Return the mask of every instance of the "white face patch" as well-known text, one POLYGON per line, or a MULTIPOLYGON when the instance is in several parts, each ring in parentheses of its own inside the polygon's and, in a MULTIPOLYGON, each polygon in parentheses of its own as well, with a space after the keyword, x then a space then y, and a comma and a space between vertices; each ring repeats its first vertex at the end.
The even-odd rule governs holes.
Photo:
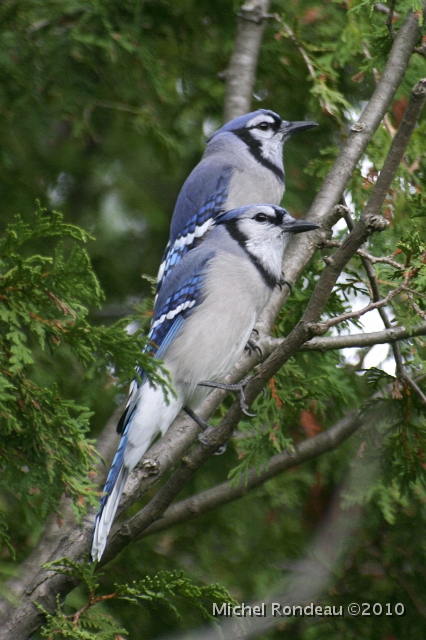
POLYGON ((284 140, 283 133, 280 128, 276 129, 276 120, 270 115, 259 114, 250 120, 247 124, 247 128, 251 137, 259 144, 260 152, 264 159, 278 167, 282 168, 282 156, 284 140), (258 127, 263 123, 270 125, 268 128, 263 129, 258 127))
POLYGON ((258 261, 262 266, 272 277, 278 281, 281 275, 281 267, 284 250, 288 240, 288 234, 284 233, 282 227, 276 224, 276 216, 272 207, 263 207, 259 212, 266 214, 270 220, 259 221, 255 219, 252 210, 247 217, 241 218, 238 222, 238 229, 246 237, 245 247, 246 251, 258 261))
POLYGON ((280 166, 282 162, 283 145, 282 134, 278 132, 273 132, 273 136, 265 140, 265 138, 262 139, 258 134, 264 134, 265 132, 255 129, 250 133, 261 142, 261 153, 264 158, 276 166, 280 166))

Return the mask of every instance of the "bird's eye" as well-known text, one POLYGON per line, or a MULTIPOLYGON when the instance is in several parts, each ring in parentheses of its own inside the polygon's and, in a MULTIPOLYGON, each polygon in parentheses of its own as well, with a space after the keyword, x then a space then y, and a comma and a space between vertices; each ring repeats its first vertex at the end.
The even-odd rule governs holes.
POLYGON ((260 130, 266 131, 270 129, 271 125, 269 122, 263 121, 264 122, 260 122, 257 126, 260 130))
POLYGON ((264 213, 259 213, 255 216, 255 220, 259 222, 263 222, 267 220, 268 220, 268 216, 264 213))

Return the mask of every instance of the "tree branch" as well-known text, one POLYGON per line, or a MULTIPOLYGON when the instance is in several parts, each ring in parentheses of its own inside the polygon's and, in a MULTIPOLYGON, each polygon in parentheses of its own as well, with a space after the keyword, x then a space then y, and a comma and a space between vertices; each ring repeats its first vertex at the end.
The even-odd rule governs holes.
POLYGON ((260 473, 253 468, 248 472, 247 480, 236 485, 229 482, 225 482, 190 498, 181 501, 166 510, 163 517, 147 527, 146 510, 142 509, 139 513, 119 527, 112 537, 111 545, 120 548, 129 541, 129 537, 135 540, 141 537, 146 537, 167 529, 174 525, 197 517, 213 509, 226 504, 244 496, 253 489, 286 470, 313 459, 319 455, 333 450, 354 433, 361 426, 362 422, 357 413, 353 412, 328 430, 297 445, 293 452, 285 451, 272 457, 269 462, 267 469, 263 469, 260 473))
POLYGON ((365 258, 367 261, 373 265, 376 264, 386 264, 400 270, 404 268, 404 265, 398 262, 391 257, 391 255, 387 256, 374 256, 361 249, 359 249, 357 253, 361 258, 365 258))
MULTIPOLYGON (((343 213, 334 209, 339 202, 351 176, 364 151, 390 106, 399 85, 402 80, 411 55, 421 33, 417 19, 410 10, 398 32, 394 42, 381 78, 377 84, 370 100, 357 123, 353 124, 349 134, 331 170, 327 176, 308 213, 307 218, 322 224, 325 234, 343 213)), ((286 280, 293 286, 317 247, 307 235, 315 234, 301 234, 298 238, 294 238, 290 244, 284 259, 284 271, 286 280)), ((278 313, 288 296, 288 291, 284 287, 282 292, 276 292, 256 325, 260 335, 266 335, 270 333, 278 313)))
MULTIPOLYGON (((316 337, 305 343, 300 349, 302 351, 321 351, 338 350, 347 348, 366 347, 370 347, 379 344, 384 344, 409 339, 418 336, 426 335, 426 323, 414 328, 397 327, 395 326, 382 331, 332 336, 328 337, 316 337)), ((283 343, 284 338, 278 338, 266 337, 259 345, 264 355, 271 353, 277 347, 283 343)))
POLYGON ((226 87, 224 105, 224 123, 250 111, 254 85, 256 68, 270 3, 270 0, 246 0, 238 14, 237 32, 233 51, 228 68, 224 73, 226 81, 226 87))
POLYGON ((395 31, 393 25, 394 17, 396 18, 394 11, 395 10, 396 0, 391 0, 388 15, 385 23, 389 31, 391 38, 394 39, 395 37, 395 31))
POLYGON ((319 324, 318 328, 321 333, 325 332, 333 326, 350 319, 358 318, 373 310, 377 309, 379 310, 384 307, 398 294, 406 290, 409 277, 407 276, 401 284, 393 290, 388 293, 384 298, 380 298, 378 301, 370 303, 364 307, 356 311, 351 311, 332 318, 319 324))

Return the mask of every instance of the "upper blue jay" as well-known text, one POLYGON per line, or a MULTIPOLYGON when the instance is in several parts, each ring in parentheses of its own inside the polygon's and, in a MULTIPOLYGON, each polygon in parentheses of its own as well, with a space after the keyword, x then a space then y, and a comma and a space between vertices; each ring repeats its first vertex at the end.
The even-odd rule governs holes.
POLYGON ((199 384, 205 381, 216 382, 222 381, 243 352, 258 316, 268 301, 275 286, 280 281, 283 252, 291 234, 312 230, 319 226, 314 223, 293 219, 285 209, 271 205, 250 205, 217 215, 213 227, 202 245, 185 254, 164 282, 156 301, 149 335, 153 353, 162 360, 169 372, 175 395, 166 400, 163 389, 153 387, 145 377, 139 386, 133 382, 127 408, 122 420, 122 438, 107 479, 94 528, 91 551, 91 559, 100 559, 128 476, 158 434, 164 434, 183 406, 194 411, 211 390, 199 384))
POLYGON ((196 245, 210 227, 214 219, 220 212, 251 204, 268 202, 276 205, 280 204, 285 188, 283 158, 283 146, 293 133, 316 126, 316 122, 284 122, 279 115, 269 110, 261 109, 236 118, 229 122, 210 137, 204 155, 185 182, 178 197, 172 218, 170 236, 158 274, 157 294, 165 278, 186 252, 196 245))

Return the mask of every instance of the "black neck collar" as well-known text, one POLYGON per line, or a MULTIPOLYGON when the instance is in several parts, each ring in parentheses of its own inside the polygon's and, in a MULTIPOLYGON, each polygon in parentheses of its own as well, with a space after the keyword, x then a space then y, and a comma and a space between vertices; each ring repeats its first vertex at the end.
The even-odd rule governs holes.
POLYGON ((247 248, 246 244, 247 242, 247 238, 238 227, 238 220, 229 220, 223 223, 230 235, 241 247, 246 253, 259 272, 267 286, 272 289, 277 285, 279 280, 268 271, 257 257, 252 254, 247 248))
POLYGON ((236 130, 232 132, 241 139, 248 147, 251 153, 256 160, 275 174, 281 182, 284 182, 284 171, 262 155, 262 146, 260 141, 255 139, 250 133, 250 129, 244 128, 236 130))

